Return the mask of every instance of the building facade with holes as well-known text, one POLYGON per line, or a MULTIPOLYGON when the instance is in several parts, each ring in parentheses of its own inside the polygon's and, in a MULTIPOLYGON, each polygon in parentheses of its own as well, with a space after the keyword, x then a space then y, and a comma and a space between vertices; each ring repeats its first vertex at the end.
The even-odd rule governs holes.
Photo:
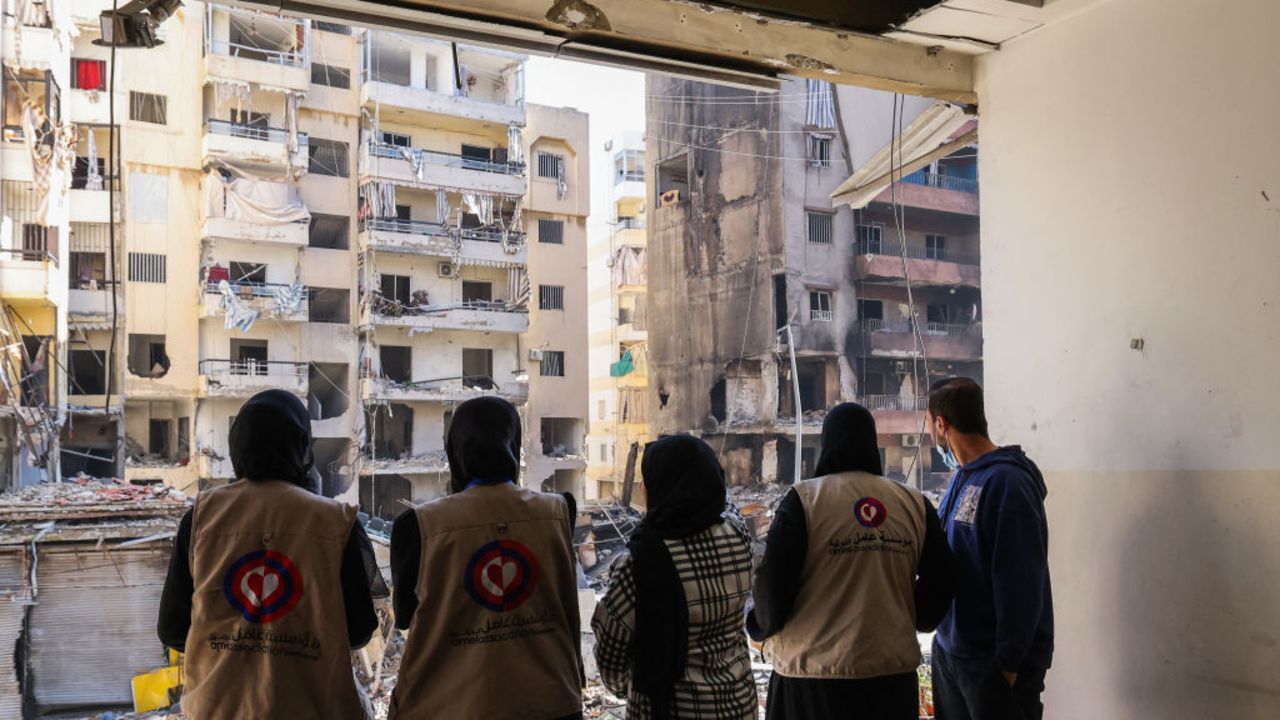
POLYGON ((717 448, 733 483, 793 482, 797 452, 803 477, 814 471, 825 412, 842 401, 862 402, 876 417, 886 476, 934 491, 945 481, 940 458, 930 449, 924 399, 930 381, 957 374, 982 379, 976 146, 970 146, 900 179, 859 212, 833 204, 832 194, 847 177, 889 146, 896 124, 905 129, 932 104, 928 99, 906 98, 895 111, 892 94, 795 78, 785 79, 778 95, 767 95, 652 75, 648 76, 647 198, 655 204, 649 218, 648 356, 649 416, 654 432, 698 432, 717 448), (795 443, 797 413, 801 422, 801 447, 795 443))
POLYGON ((80 474, 170 484, 190 493, 234 479, 226 437, 242 402, 265 388, 283 388, 304 400, 311 414, 320 489, 384 517, 440 493, 446 475, 442 442, 452 408, 469 397, 499 393, 522 408, 528 484, 582 493, 585 461, 580 455, 586 420, 585 223, 589 202, 586 115, 524 103, 524 55, 416 38, 209 3, 190 3, 160 27, 160 47, 111 51, 98 43, 100 2, 73 0, 61 17, 46 17, 40 7, 5 28, 4 238, 0 245, 0 296, 6 308, 4 386, 0 386, 0 485, 11 487, 80 474), (38 156, 55 136, 63 139, 48 193, 37 190, 38 156), (32 104, 38 141, 28 146, 23 133, 23 99, 32 104))

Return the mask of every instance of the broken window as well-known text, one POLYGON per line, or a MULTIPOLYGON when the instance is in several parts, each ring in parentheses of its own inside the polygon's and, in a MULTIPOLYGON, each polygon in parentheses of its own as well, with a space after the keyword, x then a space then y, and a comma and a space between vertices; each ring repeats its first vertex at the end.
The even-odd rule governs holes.
POLYGON ((656 183, 658 208, 679 203, 688 199, 689 191, 689 173, 688 168, 689 162, 687 154, 682 154, 658 163, 656 169, 657 181, 656 183))
POLYGON ((52 144, 52 128, 60 119, 60 102, 57 86, 51 71, 18 70, 6 65, 3 69, 3 136, 6 141, 23 140, 22 118, 24 101, 29 100, 44 111, 46 119, 37 130, 37 136, 47 144, 52 144))
POLYGON ((541 218, 538 221, 538 239, 539 243, 548 244, 563 244, 564 240, 564 222, 561 220, 556 220, 541 218))
POLYGON ((412 381, 412 348, 408 346, 402 346, 380 345, 379 350, 379 357, 382 374, 385 378, 395 382, 408 383, 412 381))
POLYGON ((947 324, 951 322, 951 309, 948 305, 942 304, 931 304, 927 304, 926 315, 927 323, 932 324, 947 324))
POLYGON ((886 375, 882 373, 866 373, 861 379, 861 395, 885 395, 890 394, 886 389, 888 386, 886 375))
POLYGON ((774 309, 775 328, 780 329, 784 327, 788 324, 789 320, 786 295, 787 291, 786 274, 780 273, 773 276, 774 309))
POLYGON ((312 420, 322 420, 340 416, 345 413, 348 407, 348 393, 346 393, 348 365, 341 363, 323 363, 309 362, 308 367, 308 406, 312 420))
POLYGON ((727 418, 727 382, 725 377, 719 377, 713 385, 709 393, 710 407, 710 414, 718 422, 723 423, 727 418))
POLYGON ((129 346, 128 363, 128 368, 131 373, 138 376, 154 378, 162 377, 169 371, 170 361, 166 351, 165 335, 129 334, 128 339, 129 346))
POLYGON ((564 310, 564 286, 560 285, 539 285, 539 310, 564 310))
POLYGON ((945 236, 937 234, 926 234, 925 238, 926 246, 926 258, 934 260, 946 260, 946 240, 945 236))
POLYGON ((830 291, 822 290, 811 290, 809 293, 810 309, 810 320, 813 322, 831 322, 833 318, 832 303, 832 295, 830 291))
POLYGON ((826 408, 827 401, 826 392, 826 363, 823 359, 816 361, 803 361, 797 363, 797 374, 799 382, 799 391, 801 407, 804 411, 822 410, 826 408))
POLYGON ((489 147, 476 146, 462 143, 460 153, 462 160, 462 167, 472 169, 476 169, 485 170, 491 167, 493 151, 489 147))
POLYGON ((100 284, 106 280, 106 254, 101 252, 70 252, 69 288, 74 289, 99 289, 100 284))
POLYGON ((248 375, 266 375, 268 364, 268 341, 264 340, 242 339, 237 338, 230 341, 230 347, 232 358, 232 373, 248 375))
POLYGON ((128 277, 131 282, 165 283, 167 259, 165 255, 159 254, 130 252, 128 255, 129 267, 128 277))
POLYGON ((400 403, 390 403, 384 406, 376 406, 369 409, 366 424, 371 428, 368 447, 376 458, 393 459, 405 457, 412 453, 413 421, 413 410, 410 406, 400 403))
POLYGON ((858 254, 882 254, 883 250, 883 244, 882 239, 884 226, 880 224, 859 224, 856 228, 857 241, 858 245, 858 254))
POLYGON ((325 176, 349 177, 348 154, 348 144, 344 142, 311 137, 308 143, 308 151, 309 155, 308 172, 316 175, 325 176))
POLYGON ((831 150, 832 138, 830 134, 811 133, 807 134, 807 159, 811 167, 829 167, 831 163, 831 150))
POLYGON ((311 70, 311 82, 315 84, 343 89, 350 89, 350 70, 330 65, 313 62, 311 70))
POLYGON ((580 424, 577 419, 569 418, 542 417, 540 422, 542 455, 553 457, 560 457, 579 454, 580 424))
POLYGON ((177 457, 180 459, 190 457, 190 417, 179 417, 177 423, 177 457))
POLYGON ((833 245, 833 224, 834 214, 829 212, 809 211, 806 213, 807 223, 807 238, 810 243, 833 245))
POLYGON ((372 516, 391 521, 411 506, 412 496, 412 482, 401 475, 362 475, 359 481, 359 492, 360 510, 372 516))
POLYGON ((494 389, 495 385, 493 378, 493 351, 489 349, 462 348, 462 366, 463 382, 466 387, 482 389, 494 389))
POLYGON ((348 236, 350 219, 344 216, 316 213, 312 212, 310 221, 308 243, 310 247, 346 250, 349 246, 348 236))
POLYGON ((265 131, 270 128, 270 114, 232 108, 230 112, 230 122, 242 128, 250 128, 262 131, 257 133, 242 133, 243 136, 258 139, 268 139, 269 135, 265 131))
POLYGON ((388 131, 381 131, 381 144, 390 146, 407 148, 411 147, 411 139, 409 135, 405 134, 388 131))
POLYGON ((131 120, 139 122, 162 125, 167 125, 167 97, 163 95, 133 91, 130 91, 130 107, 129 116, 131 120))
POLYGON ((542 178, 561 179, 565 178, 565 157, 562 155, 542 151, 537 152, 537 176, 542 178))
POLYGON ((350 316, 350 291, 346 289, 326 288, 309 288, 308 320, 312 322, 345 324, 349 322, 350 316))
POLYGON ((72 58, 72 67, 71 88, 78 89, 100 91, 106 91, 107 84, 106 61, 100 60, 72 58))
POLYGON ((462 299, 464 303, 479 302, 492 302, 492 283, 485 281, 464 281, 462 284, 462 299))
POLYGON ((109 374, 106 368, 106 352, 99 350, 86 350, 76 349, 68 352, 70 394, 77 395, 105 395, 109 374))
POLYGON ((386 298, 405 306, 410 303, 410 277, 404 275, 382 274, 380 278, 380 292, 386 298))
POLYGON ((563 351, 543 350, 540 366, 540 375, 546 377, 565 377, 565 354, 563 351))
POLYGON ((883 301, 879 300, 865 299, 859 299, 857 303, 859 319, 865 321, 872 320, 881 322, 884 318, 884 306, 883 301))
POLYGON ((231 284, 249 284, 264 285, 267 280, 265 264, 248 262, 230 261, 229 266, 231 284))
POLYGON ((148 429, 149 453, 170 460, 174 459, 174 455, 171 449, 170 439, 172 424, 169 419, 150 419, 148 429))

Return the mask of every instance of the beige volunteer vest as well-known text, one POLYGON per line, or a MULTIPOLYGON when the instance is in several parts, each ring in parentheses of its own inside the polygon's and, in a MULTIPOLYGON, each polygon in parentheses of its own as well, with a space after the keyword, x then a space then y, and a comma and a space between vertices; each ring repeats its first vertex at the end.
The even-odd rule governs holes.
POLYGON ((915 489, 866 473, 839 473, 802 482, 794 486, 805 512, 809 542, 795 611, 780 632, 767 640, 763 648, 778 673, 788 678, 867 678, 915 671, 921 659, 915 631, 914 579, 925 534, 926 501, 915 489))
POLYGON ((355 519, 355 509, 283 481, 240 481, 201 493, 195 504, 190 547, 194 594, 191 626, 186 644, 183 712, 193 720, 303 718, 363 719, 364 715, 354 683, 340 579, 341 558, 355 519))
POLYGON ((507 483, 479 486, 421 505, 416 511, 422 542, 421 563, 416 591, 419 604, 411 624, 388 717, 409 720, 428 718, 435 720, 545 720, 581 711, 580 636, 576 576, 566 503, 559 495, 539 493, 507 483))

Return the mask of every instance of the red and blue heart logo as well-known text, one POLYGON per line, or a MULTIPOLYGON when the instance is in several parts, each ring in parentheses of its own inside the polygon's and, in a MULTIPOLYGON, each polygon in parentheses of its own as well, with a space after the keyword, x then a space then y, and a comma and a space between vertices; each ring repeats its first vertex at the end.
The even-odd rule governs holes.
POLYGON ((878 528, 887 518, 887 511, 882 502, 873 497, 868 496, 860 499, 854 504, 854 514, 856 519, 864 528, 878 528))
POLYGON ((538 567, 535 556, 527 547, 511 540, 499 540, 484 545, 471 556, 465 572, 464 585, 471 598, 478 604, 494 612, 507 612, 520 606, 531 596, 536 584, 538 567))
POLYGON ((265 549, 247 553, 235 561, 224 576, 224 593, 229 603, 251 623, 269 623, 289 613, 301 599, 303 591, 302 577, 293 562, 283 553, 265 549))

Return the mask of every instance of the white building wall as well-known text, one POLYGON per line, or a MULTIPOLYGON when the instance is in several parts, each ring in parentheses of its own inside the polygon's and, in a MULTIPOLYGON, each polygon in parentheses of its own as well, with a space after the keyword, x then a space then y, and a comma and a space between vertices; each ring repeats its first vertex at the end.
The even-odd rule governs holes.
POLYGON ((1046 473, 1058 646, 1046 693, 1047 718, 1275 718, 1280 711, 1280 637, 1274 611, 1280 604, 1280 463, 1273 448, 1280 431, 1275 372, 1280 362, 1280 213, 1280 147, 1274 139, 1280 99, 1273 83, 1280 5, 1270 0, 1236 2, 1133 0, 1101 3, 979 60, 987 408, 996 442, 1023 444, 1046 473))

